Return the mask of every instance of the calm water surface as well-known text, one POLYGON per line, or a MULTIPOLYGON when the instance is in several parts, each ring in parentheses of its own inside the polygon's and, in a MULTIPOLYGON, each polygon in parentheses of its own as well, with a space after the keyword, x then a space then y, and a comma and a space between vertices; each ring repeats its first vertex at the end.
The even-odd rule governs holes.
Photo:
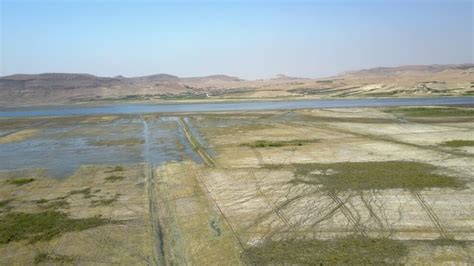
POLYGON ((474 105, 474 97, 433 97, 431 98, 385 98, 363 99, 332 99, 276 101, 209 103, 164 104, 118 104, 91 106, 80 106, 76 105, 41 107, 0 108, 0 117, 20 117, 43 116, 67 116, 84 115, 107 114, 129 114, 152 113, 189 112, 231 111, 273 110, 290 109, 321 108, 363 107, 409 106, 424 105, 474 105))

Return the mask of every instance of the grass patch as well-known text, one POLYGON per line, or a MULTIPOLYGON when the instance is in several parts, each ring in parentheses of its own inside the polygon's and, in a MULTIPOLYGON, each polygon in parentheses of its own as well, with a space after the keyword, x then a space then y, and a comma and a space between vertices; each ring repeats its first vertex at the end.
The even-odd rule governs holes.
POLYGON ((435 107, 431 108, 427 107, 414 107, 412 108, 406 107, 404 108, 393 108, 385 110, 385 112, 390 113, 401 113, 406 116, 417 117, 445 117, 468 116, 474 116, 474 109, 461 108, 449 107, 445 108, 439 107, 435 107))
POLYGON ((7 180, 7 183, 12 184, 17 186, 21 186, 32 182, 36 179, 33 178, 13 178, 15 179, 11 179, 7 180))
POLYGON ((124 176, 112 175, 105 178, 105 180, 109 182, 121 181, 122 180, 125 178, 124 176))
MULTIPOLYGON (((455 177, 442 175, 433 173, 437 168, 433 165, 415 162, 399 161, 389 161, 385 162, 351 162, 324 164, 310 163, 312 164, 292 164, 291 166, 294 170, 295 179, 291 183, 301 183, 321 185, 323 189, 333 191, 356 190, 387 189, 394 189, 399 188, 411 190, 415 190, 427 188, 463 188, 465 183, 455 177)), ((276 166, 266 166, 271 168, 276 166)))
POLYGON ((47 263, 61 263, 59 264, 68 263, 72 263, 73 261, 74 260, 70 257, 63 255, 51 254, 42 252, 37 254, 36 254, 34 258, 34 264, 47 263))
POLYGON ((89 218, 75 219, 71 219, 64 213, 56 211, 43 211, 45 212, 33 213, 11 212, 0 218, 0 244, 6 244, 15 241, 26 240, 31 243, 48 240, 61 235, 67 232, 84 230, 111 223, 111 220, 101 218, 97 216, 89 218))
POLYGON ((241 146, 245 146, 253 148, 260 148, 273 147, 294 146, 300 146, 311 143, 314 143, 318 141, 317 139, 308 139, 304 140, 298 139, 297 140, 279 141, 274 141, 260 140, 250 143, 246 143, 241 145, 241 146))
POLYGON ((268 242, 262 245, 250 247, 245 250, 243 254, 244 260, 250 264, 257 265, 293 265, 297 264, 306 265, 374 265, 399 264, 401 259, 408 254, 408 249, 402 242, 393 240, 386 238, 372 238, 351 236, 349 237, 327 240, 292 240, 268 242))
POLYGON ((441 146, 450 147, 461 147, 474 146, 474 140, 450 140, 452 141, 447 141, 443 142, 440 144, 441 146))

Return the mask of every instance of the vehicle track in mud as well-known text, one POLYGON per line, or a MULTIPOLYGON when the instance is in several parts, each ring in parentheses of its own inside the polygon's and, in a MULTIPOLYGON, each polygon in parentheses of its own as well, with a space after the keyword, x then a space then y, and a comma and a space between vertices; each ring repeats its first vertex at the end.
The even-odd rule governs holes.
POLYGON ((430 220, 439 232, 440 233, 440 237, 444 239, 451 239, 453 238, 449 235, 444 226, 437 215, 432 208, 425 200, 421 194, 417 191, 412 191, 412 194, 416 200, 423 209, 429 218, 430 220))
POLYGON ((342 213, 348 220, 353 226, 356 231, 363 236, 367 237, 367 235, 364 229, 364 228, 361 227, 360 222, 346 205, 344 201, 342 201, 336 193, 330 190, 327 194, 337 205, 341 210, 342 213))
MULTIPOLYGON (((217 164, 213 158, 207 152, 192 134, 193 133, 189 130, 189 126, 183 117, 179 117, 179 122, 184 133, 188 141, 203 160, 206 166, 212 168, 217 167, 217 164)), ((212 203, 216 208, 229 228, 233 237, 235 238, 239 245, 242 250, 245 251, 245 246, 244 244, 236 232, 230 221, 227 216, 226 216, 209 189, 205 183, 202 179, 200 174, 197 174, 196 176, 205 193, 207 194, 212 203)))

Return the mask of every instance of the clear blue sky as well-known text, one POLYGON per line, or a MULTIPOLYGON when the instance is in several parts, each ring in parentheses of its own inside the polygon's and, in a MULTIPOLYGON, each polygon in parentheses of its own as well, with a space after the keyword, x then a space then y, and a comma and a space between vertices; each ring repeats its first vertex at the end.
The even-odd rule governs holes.
POLYGON ((379 66, 391 66, 411 64, 473 63, 473 0, 375 0, 265 1, 261 0, 225 1, 175 1, 63 0, 49 1, 1 0, 1 46, 0 75, 20 73, 67 72, 89 73, 102 76, 131 76, 164 73, 186 76, 218 74, 228 74, 250 79, 270 77, 279 73, 295 76, 316 77, 332 75, 342 71, 379 66))

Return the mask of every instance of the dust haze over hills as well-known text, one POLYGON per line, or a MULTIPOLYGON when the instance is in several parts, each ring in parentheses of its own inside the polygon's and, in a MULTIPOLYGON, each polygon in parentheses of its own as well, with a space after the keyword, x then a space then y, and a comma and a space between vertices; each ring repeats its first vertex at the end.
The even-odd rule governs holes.
POLYGON ((0 102, 2 106, 25 105, 60 104, 81 102, 126 101, 195 100, 204 99, 211 100, 240 99, 272 99, 292 97, 299 98, 354 97, 420 96, 435 95, 446 96, 474 95, 474 64, 464 64, 460 65, 418 65, 394 67, 382 67, 346 72, 329 78, 315 79, 295 77, 290 77, 280 74, 271 79, 247 80, 225 75, 215 75, 200 77, 180 77, 168 74, 160 74, 136 77, 100 77, 89 74, 57 73, 33 74, 19 74, 0 77, 0 102))

